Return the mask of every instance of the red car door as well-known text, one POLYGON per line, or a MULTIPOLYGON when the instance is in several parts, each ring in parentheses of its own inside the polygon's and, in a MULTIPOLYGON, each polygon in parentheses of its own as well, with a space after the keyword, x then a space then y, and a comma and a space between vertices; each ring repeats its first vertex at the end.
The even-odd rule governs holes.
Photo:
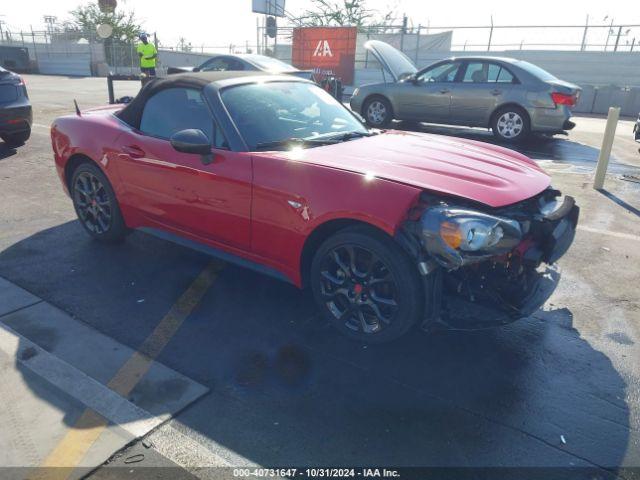
POLYGON ((147 101, 143 112, 139 131, 133 130, 124 132, 118 139, 118 170, 124 189, 124 203, 145 218, 149 225, 195 237, 208 243, 222 243, 246 250, 250 249, 251 157, 248 153, 230 151, 199 91, 182 88, 171 88, 157 93, 147 101), (177 152, 171 145, 169 139, 172 134, 187 128, 199 128, 212 139, 213 162, 205 166, 200 155, 177 152))

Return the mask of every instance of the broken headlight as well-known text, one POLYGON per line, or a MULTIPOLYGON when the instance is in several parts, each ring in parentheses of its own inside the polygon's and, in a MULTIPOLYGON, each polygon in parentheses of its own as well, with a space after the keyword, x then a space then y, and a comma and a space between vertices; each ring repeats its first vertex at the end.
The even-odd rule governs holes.
POLYGON ((445 206, 439 206, 426 209, 421 218, 423 244, 427 251, 434 259, 447 268, 458 268, 464 265, 509 252, 520 243, 522 236, 521 228, 517 221, 472 210, 445 206))

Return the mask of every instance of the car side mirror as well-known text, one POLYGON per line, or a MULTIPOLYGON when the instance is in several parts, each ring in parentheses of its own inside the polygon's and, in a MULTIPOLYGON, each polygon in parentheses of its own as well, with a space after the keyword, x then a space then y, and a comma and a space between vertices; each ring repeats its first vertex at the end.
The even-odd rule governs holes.
POLYGON ((211 153, 212 146, 210 140, 202 130, 198 129, 186 129, 177 132, 172 135, 170 139, 170 143, 175 150, 179 152, 185 153, 206 155, 211 153))

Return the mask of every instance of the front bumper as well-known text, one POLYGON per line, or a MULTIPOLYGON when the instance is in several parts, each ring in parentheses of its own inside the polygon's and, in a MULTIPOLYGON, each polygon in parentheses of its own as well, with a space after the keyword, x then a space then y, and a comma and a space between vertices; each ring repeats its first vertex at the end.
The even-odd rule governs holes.
POLYGON ((428 330, 436 328, 465 329, 476 329, 503 325, 531 315, 544 305, 554 291, 560 279, 560 273, 555 264, 567 251, 574 241, 579 214, 579 208, 572 197, 565 197, 563 203, 550 214, 532 219, 528 233, 519 246, 506 256, 451 271, 438 267, 424 278, 427 305, 423 328, 428 330))

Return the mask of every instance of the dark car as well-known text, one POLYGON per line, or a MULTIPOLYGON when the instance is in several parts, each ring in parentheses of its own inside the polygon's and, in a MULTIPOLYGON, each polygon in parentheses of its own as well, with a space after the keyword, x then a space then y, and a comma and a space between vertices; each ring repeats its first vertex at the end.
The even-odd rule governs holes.
POLYGON ((22 145, 30 137, 32 120, 32 108, 29 101, 25 83, 21 76, 0 67, 0 138, 10 147, 22 145))
POLYGON ((256 54, 226 54, 224 55, 217 55, 212 57, 197 67, 168 67, 167 72, 169 74, 192 72, 223 71, 261 71, 267 73, 293 75, 305 79, 311 80, 313 76, 313 71, 309 70, 300 70, 290 65, 275 58, 256 54))
POLYGON ((550 187, 550 178, 534 161, 519 153, 491 144, 421 133, 369 130, 346 107, 312 82, 284 75, 265 75, 254 72, 207 72, 171 76, 148 83, 130 104, 97 109, 55 119, 51 133, 56 166, 64 189, 70 194, 82 226, 95 239, 107 242, 120 241, 134 228, 305 287, 310 287, 321 311, 338 330, 355 339, 372 342, 390 341, 406 333, 418 322, 423 329, 484 327, 504 324, 535 312, 557 285, 552 266, 569 248, 574 238, 579 211, 573 199, 550 187))

